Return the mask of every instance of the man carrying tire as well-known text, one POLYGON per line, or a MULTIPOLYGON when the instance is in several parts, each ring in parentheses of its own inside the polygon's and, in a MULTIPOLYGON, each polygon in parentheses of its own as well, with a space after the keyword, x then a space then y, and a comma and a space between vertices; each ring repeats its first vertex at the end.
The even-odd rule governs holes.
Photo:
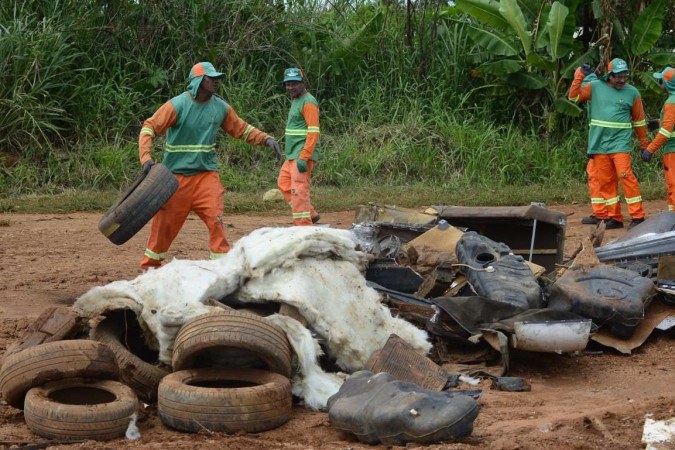
POLYGON ((231 106, 215 94, 219 87, 219 81, 225 74, 216 71, 210 62, 201 62, 194 65, 189 74, 187 90, 163 104, 152 116, 144 122, 139 137, 139 156, 144 172, 148 173, 154 163, 151 153, 152 144, 156 136, 167 134, 163 162, 176 177, 179 183, 178 189, 153 218, 146 250, 140 262, 141 270, 159 267, 166 257, 170 246, 182 227, 190 211, 194 211, 207 226, 209 235, 210 258, 215 259, 227 253, 230 247, 226 237, 223 223, 224 209, 224 188, 221 182, 215 149, 217 132, 219 128, 234 138, 243 139, 249 144, 269 147, 280 155, 281 148, 274 138, 250 125, 240 118, 231 106))

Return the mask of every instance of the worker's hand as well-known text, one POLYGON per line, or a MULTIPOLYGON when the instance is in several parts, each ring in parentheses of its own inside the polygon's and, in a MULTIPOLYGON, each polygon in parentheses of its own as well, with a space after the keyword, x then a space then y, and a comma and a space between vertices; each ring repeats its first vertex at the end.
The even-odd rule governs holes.
POLYGON ((652 157, 652 153, 651 153, 646 149, 642 149, 641 152, 641 157, 643 161, 648 162, 650 161, 652 157))
POLYGON ((308 169, 307 162, 308 161, 303 160, 298 157, 296 161, 298 170, 300 173, 304 173, 307 172, 307 167, 308 169))
POLYGON ((150 171, 151 167, 155 164, 155 161, 152 159, 150 159, 143 164, 143 173, 147 175, 150 171))
POLYGON ((283 161, 285 158, 284 154, 280 146, 277 141, 273 138, 266 138, 265 145, 273 150, 277 156, 280 161, 283 161))
POLYGON ((660 123, 659 119, 651 119, 647 121, 647 127, 648 131, 652 132, 658 130, 660 127, 660 123))
POLYGON ((593 69, 591 65, 587 63, 585 63, 580 67, 580 71, 586 76, 591 75, 589 74, 593 73, 593 69))

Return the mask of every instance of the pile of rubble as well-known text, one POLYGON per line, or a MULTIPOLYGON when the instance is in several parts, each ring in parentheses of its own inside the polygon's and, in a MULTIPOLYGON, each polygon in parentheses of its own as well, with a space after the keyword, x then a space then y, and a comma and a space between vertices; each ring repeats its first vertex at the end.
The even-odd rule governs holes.
POLYGON ((604 231, 601 224, 568 261, 563 256, 566 216, 542 205, 496 208, 433 207, 423 212, 372 204, 357 208, 355 223, 349 231, 322 227, 300 227, 257 230, 237 242, 227 257, 212 261, 175 261, 130 280, 117 281, 82 294, 72 307, 56 307, 46 310, 6 353, 0 371, 0 391, 5 402, 22 410, 29 429, 39 436, 61 441, 102 440, 140 437, 136 422, 140 402, 156 403, 159 417, 167 427, 182 431, 259 432, 280 426, 291 418, 293 402, 328 412, 331 425, 354 435, 362 442, 394 445, 456 441, 470 435, 479 412, 481 391, 474 386, 482 379, 490 379, 495 390, 529 391, 528 380, 508 376, 512 352, 574 353, 583 351, 591 340, 627 354, 642 344, 655 329, 667 330, 675 323, 673 257, 668 238, 675 225, 675 213, 658 214, 614 242, 601 246, 604 231))

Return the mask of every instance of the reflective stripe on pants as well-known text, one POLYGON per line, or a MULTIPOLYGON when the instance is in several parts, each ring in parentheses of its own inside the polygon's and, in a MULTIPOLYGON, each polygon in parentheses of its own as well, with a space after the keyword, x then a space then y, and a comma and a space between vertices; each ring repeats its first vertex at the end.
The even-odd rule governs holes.
POLYGON ((312 220, 317 214, 311 203, 310 196, 310 191, 311 173, 314 166, 314 161, 308 161, 307 166, 307 171, 304 173, 300 173, 297 168, 297 164, 295 160, 286 160, 280 170, 277 181, 278 187, 287 203, 291 206, 293 220, 293 224, 297 226, 312 225, 312 220))
POLYGON ((601 196, 600 185, 594 160, 592 158, 587 161, 586 171, 588 176, 588 187, 592 210, 594 216, 600 219, 608 219, 608 214, 604 198, 601 196))
POLYGON ((599 181, 601 196, 605 199, 609 218, 623 222, 623 217, 621 211, 617 182, 620 183, 627 201, 627 205, 630 216, 634 219, 640 219, 645 217, 645 212, 642 206, 641 194, 638 181, 631 168, 631 158, 629 153, 616 153, 612 154, 598 154, 594 155, 595 166, 599 181))

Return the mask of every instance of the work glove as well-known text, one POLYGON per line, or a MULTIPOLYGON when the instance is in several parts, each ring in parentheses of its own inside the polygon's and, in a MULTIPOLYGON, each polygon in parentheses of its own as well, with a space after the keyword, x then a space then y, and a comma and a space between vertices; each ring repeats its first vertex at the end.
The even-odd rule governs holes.
POLYGON ((297 158, 296 163, 297 161, 297 167, 299 172, 302 173, 308 172, 307 171, 307 167, 308 169, 307 162, 307 161, 297 158))
POLYGON ((660 123, 659 119, 651 119, 647 121, 647 127, 648 131, 652 132, 658 130, 660 127, 660 123))
POLYGON ((652 153, 651 153, 646 149, 642 149, 641 152, 641 157, 643 161, 648 162, 650 161, 652 157, 652 153))
POLYGON ((283 161, 285 158, 284 154, 280 146, 276 140, 271 137, 266 139, 265 144, 265 145, 273 150, 277 156, 280 161, 283 161))
POLYGON ((150 171, 151 167, 155 164, 155 161, 152 159, 150 159, 143 164, 143 173, 147 175, 150 171))
POLYGON ((587 63, 585 63, 580 67, 580 71, 582 72, 584 76, 587 76, 593 73, 593 69, 591 65, 587 63))

